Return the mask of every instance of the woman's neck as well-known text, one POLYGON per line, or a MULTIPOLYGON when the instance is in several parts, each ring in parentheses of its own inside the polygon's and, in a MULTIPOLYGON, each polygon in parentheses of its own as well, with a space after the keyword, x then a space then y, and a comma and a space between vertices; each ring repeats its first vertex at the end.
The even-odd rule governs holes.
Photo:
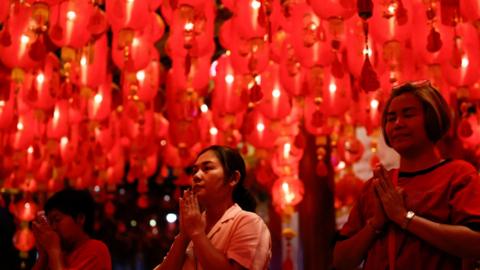
POLYGON ((443 159, 436 147, 431 147, 431 148, 420 150, 417 154, 413 155, 401 155, 400 164, 400 171, 405 172, 413 172, 428 168, 437 164, 443 160, 443 159))
POLYGON ((205 210, 207 226, 207 229, 210 229, 223 215, 234 203, 232 199, 228 199, 218 203, 216 203, 210 206, 207 206, 205 210))

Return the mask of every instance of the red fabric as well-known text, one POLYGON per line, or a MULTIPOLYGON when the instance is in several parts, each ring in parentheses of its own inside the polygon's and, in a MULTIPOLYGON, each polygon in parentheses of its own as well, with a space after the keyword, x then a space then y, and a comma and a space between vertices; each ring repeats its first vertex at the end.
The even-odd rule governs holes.
POLYGON ((110 255, 108 249, 105 244, 100 241, 92 239, 89 239, 74 251, 70 253, 65 255, 64 260, 65 265, 65 269, 72 270, 111 270, 111 260, 110 255))
MULTIPOLYGON (((417 215, 442 224, 467 225, 480 225, 480 181, 477 173, 473 166, 463 161, 450 161, 426 173, 406 177, 400 174, 398 180, 398 186, 404 189, 406 209, 414 211, 417 215)), ((396 262, 395 269, 424 270, 432 269, 438 270, 461 269, 461 259, 439 250, 412 234, 403 230, 398 225, 392 225, 396 238, 396 262)), ((365 226, 367 220, 373 216, 372 210, 373 198, 371 179, 366 184, 357 202, 352 209, 348 220, 340 232, 342 236, 350 237, 365 226)), ((388 269, 388 238, 386 233, 374 242, 364 261, 364 269, 388 269)))

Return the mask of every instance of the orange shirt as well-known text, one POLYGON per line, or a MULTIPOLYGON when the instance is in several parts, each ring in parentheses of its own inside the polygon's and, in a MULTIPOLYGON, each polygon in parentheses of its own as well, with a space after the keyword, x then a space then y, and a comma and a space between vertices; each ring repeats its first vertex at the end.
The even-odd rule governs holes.
POLYGON ((71 270, 111 270, 111 260, 109 251, 107 247, 103 242, 94 239, 90 239, 84 243, 76 249, 64 257, 64 261, 66 269, 71 270))
MULTIPOLYGON (((216 224, 212 228, 207 236, 210 240, 213 246, 225 254, 226 257, 233 260, 247 269, 252 270, 263 270, 268 268, 271 255, 271 238, 268 228, 261 218, 255 213, 243 211, 236 203, 227 210, 216 224)), ((199 270, 203 269, 195 258, 192 241, 190 242, 186 251, 186 258, 182 270, 199 270)))
MULTIPOLYGON (((457 160, 453 162, 448 160, 431 168, 413 173, 399 173, 398 184, 404 191, 406 208, 413 211, 419 216, 443 224, 464 225, 478 231, 480 224, 480 182, 477 171, 468 162, 457 160)), ((420 270, 461 269, 461 259, 437 249, 421 239, 395 225, 389 225, 395 231, 396 239, 396 269, 420 270)), ((366 225, 366 221, 373 216, 371 205, 374 199, 372 190, 371 179, 366 184, 356 203, 352 209, 348 220, 340 232, 341 238, 350 237, 360 230, 366 225)), ((372 245, 364 262, 364 269, 373 269, 377 270, 388 269, 388 241, 387 232, 378 238, 372 245)))

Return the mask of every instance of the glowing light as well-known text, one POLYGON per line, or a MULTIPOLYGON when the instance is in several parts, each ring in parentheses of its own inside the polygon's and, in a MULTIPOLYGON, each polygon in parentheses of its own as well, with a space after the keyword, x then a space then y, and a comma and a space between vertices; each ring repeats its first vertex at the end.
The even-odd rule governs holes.
POLYGON ((290 187, 289 187, 288 183, 284 182, 283 184, 282 182, 282 188, 284 195, 285 200, 289 205, 295 198, 295 194, 290 191, 290 187))
POLYGON ((336 92, 337 88, 336 84, 332 82, 332 83, 329 84, 329 92, 332 94, 336 92))
POLYGON ((262 76, 258 75, 257 76, 256 75, 254 79, 257 84, 261 84, 261 77, 262 76))
POLYGON ((170 195, 166 194, 165 196, 164 194, 163 200, 167 202, 169 202, 171 199, 170 195))
POLYGON ((26 35, 22 35, 21 38, 21 43, 23 44, 27 44, 29 42, 30 38, 26 35))
POLYGON ((0 100, 0 107, 4 107, 5 105, 5 101, 4 100, 0 100))
POLYGON ((37 83, 41 85, 44 82, 45 78, 43 74, 44 73, 39 73, 36 78, 37 83))
POLYGON ((94 99, 95 103, 100 104, 103 100, 103 98, 101 94, 99 93, 97 93, 94 97, 94 99))
POLYGON ((177 215, 173 213, 170 213, 166 215, 166 218, 167 222, 171 223, 175 223, 177 220, 177 215))
POLYGON ((390 4, 387 8, 387 10, 390 15, 394 15, 396 13, 397 5, 394 3, 390 4))
POLYGON ((136 227, 137 225, 137 221, 135 220, 131 220, 130 223, 131 227, 136 227))
POLYGON ((149 224, 151 227, 155 227, 157 224, 156 220, 155 219, 151 219, 149 220, 149 224))
POLYGON ((192 31, 194 27, 194 24, 192 22, 189 22, 185 23, 184 27, 185 31, 192 31))
POLYGON ((379 101, 375 99, 372 99, 370 103, 370 107, 373 109, 377 109, 379 105, 379 101))
POLYGON ((145 72, 142 70, 141 70, 136 73, 136 77, 138 81, 144 81, 144 80, 146 76, 145 72))
POLYGON ((346 167, 346 163, 344 161, 340 161, 337 166, 337 169, 340 170, 344 169, 346 167))
POLYGON ((368 56, 372 55, 372 52, 371 48, 368 48, 366 46, 363 50, 363 55, 368 55, 368 56))
POLYGON ((55 108, 53 118, 56 120, 58 120, 60 116, 60 113, 58 109, 59 108, 55 108))
POLYGON ((166 140, 161 140, 160 142, 161 146, 166 146, 167 142, 166 140))
POLYGON ((311 31, 315 31, 317 29, 317 25, 313 23, 312 22, 309 26, 309 28, 311 31))
POLYGON ((254 9, 259 9, 261 7, 261 3, 259 1, 253 0, 251 3, 251 7, 254 9))
POLYGON ((259 132, 263 132, 265 129, 265 125, 262 123, 258 123, 256 126, 257 131, 259 132))
POLYGON ((209 131, 210 134, 214 136, 218 134, 218 129, 215 127, 211 127, 209 131))
POLYGON ((96 185, 94 188, 95 193, 96 192, 100 192, 101 188, 100 190, 100 186, 96 185))
POLYGON ((288 159, 290 154, 291 148, 291 144, 289 143, 285 143, 283 149, 283 157, 286 159, 288 159))
POLYGON ((75 20, 76 16, 76 15, 75 11, 68 11, 66 14, 67 19, 71 21, 75 20))
POLYGON ((67 144, 68 144, 69 140, 68 137, 64 136, 63 136, 60 141, 61 145, 64 146, 67 144))
POLYGON ((133 38, 132 42, 132 46, 138 46, 140 42, 138 38, 133 38))
POLYGON ((281 95, 281 91, 277 88, 275 88, 272 92, 272 96, 276 98, 279 98, 281 95))
POLYGON ((26 202, 24 205, 25 209, 30 209, 31 206, 29 202, 26 202))
POLYGON ((469 64, 469 61, 467 56, 463 56, 461 62, 461 67, 463 68, 467 68, 469 64))
POLYGON ((216 60, 213 62, 212 63, 210 67, 210 76, 212 77, 216 77, 216 70, 218 63, 218 61, 216 60))
POLYGON ((232 84, 234 80, 234 76, 230 74, 228 74, 225 76, 225 80, 228 84, 232 84))
POLYGON ((33 146, 29 146, 27 150, 27 151, 29 154, 33 154, 34 151, 33 146))
POLYGON ((17 124, 17 130, 21 131, 25 128, 24 127, 23 123, 19 121, 17 124))
POLYGON ((80 62, 80 63, 82 66, 86 66, 87 64, 87 60, 85 56, 82 56, 80 62))
POLYGON ((200 107, 201 112, 203 113, 207 113, 209 109, 207 105, 206 104, 202 104, 200 107))

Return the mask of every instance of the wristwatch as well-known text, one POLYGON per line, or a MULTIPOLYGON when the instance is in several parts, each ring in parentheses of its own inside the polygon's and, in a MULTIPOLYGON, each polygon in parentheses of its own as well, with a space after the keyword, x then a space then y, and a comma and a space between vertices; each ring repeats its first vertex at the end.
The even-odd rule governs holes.
POLYGON ((415 217, 416 213, 410 210, 406 213, 404 221, 402 225, 402 229, 406 230, 408 226, 411 221, 414 217, 415 217))

